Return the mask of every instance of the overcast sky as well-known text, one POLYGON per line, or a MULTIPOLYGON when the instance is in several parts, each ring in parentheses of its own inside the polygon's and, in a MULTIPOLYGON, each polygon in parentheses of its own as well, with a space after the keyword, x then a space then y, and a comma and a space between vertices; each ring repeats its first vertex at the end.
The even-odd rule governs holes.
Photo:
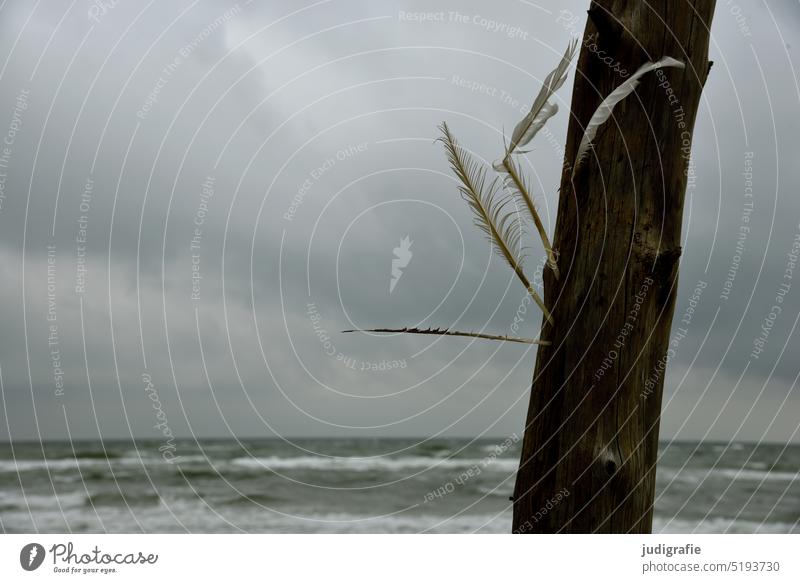
MULTIPOLYGON (((583 31, 587 3, 349 1, 233 3, 202 1, 93 3, 6 1, 0 8, 0 203, 1 439, 157 436, 154 394, 170 429, 177 435, 224 436, 503 436, 522 431, 536 351, 523 345, 436 337, 343 335, 339 330, 356 327, 422 325, 508 334, 524 291, 472 225, 435 138, 442 120, 477 155, 492 161, 501 151, 503 130, 513 127, 574 34, 583 31), (393 251, 408 236, 410 259, 390 294, 393 251), (423 22, 408 15, 421 10, 439 12, 423 22), (571 29, 561 5, 579 19, 571 29)), ((787 279, 788 254, 800 230, 800 117, 797 67, 800 44, 800 3, 719 3, 712 27, 712 70, 701 104, 694 140, 696 182, 687 194, 676 322, 683 317, 699 284, 703 292, 666 376, 662 437, 687 439, 799 441, 800 267, 787 279), (738 249, 746 197, 748 163, 752 166, 753 211, 738 249), (770 330, 759 357, 750 356, 767 318, 770 330)), ((562 110, 535 141, 526 162, 549 232, 554 228, 558 180, 572 78, 557 95, 562 110)), ((536 335, 540 316, 529 310, 519 334, 536 335)), ((541 263, 542 251, 530 237, 529 274, 541 263)))

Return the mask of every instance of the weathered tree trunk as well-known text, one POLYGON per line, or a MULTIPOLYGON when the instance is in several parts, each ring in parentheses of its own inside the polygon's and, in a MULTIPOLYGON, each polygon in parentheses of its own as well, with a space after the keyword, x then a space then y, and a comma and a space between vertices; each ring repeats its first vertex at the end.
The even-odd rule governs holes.
POLYGON ((559 254, 560 282, 549 271, 545 276, 546 303, 554 318, 554 326, 543 325, 542 337, 553 343, 539 348, 514 499, 514 532, 651 532, 664 362, 668 347, 677 286, 681 227, 691 136, 702 89, 708 73, 709 29, 715 0, 603 0, 592 3, 584 38, 597 37, 582 47, 575 79, 554 245, 559 254), (687 63, 685 70, 671 68, 645 74, 637 91, 617 106, 612 117, 598 132, 594 150, 572 178, 572 165, 585 125, 604 97, 625 80, 620 68, 630 76, 642 63, 670 56, 687 63), (613 57, 611 67, 599 57, 613 57))

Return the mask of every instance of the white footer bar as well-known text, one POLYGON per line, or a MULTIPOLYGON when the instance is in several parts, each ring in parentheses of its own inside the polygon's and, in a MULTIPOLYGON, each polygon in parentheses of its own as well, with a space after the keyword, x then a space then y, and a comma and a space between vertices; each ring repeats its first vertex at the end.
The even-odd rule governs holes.
POLYGON ((301 581, 306 582, 389 582, 446 581, 491 583, 521 581, 692 581, 800 581, 800 538, 794 535, 616 535, 539 536, 483 535, 30 535, 0 536, 0 581, 186 581, 220 581, 224 583, 301 581))

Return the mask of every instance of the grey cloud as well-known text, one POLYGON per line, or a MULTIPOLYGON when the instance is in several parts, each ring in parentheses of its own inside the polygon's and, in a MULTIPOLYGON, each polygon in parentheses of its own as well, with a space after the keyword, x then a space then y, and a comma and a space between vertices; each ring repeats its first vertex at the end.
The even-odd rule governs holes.
MULTIPOLYGON (((142 390, 141 373, 151 373, 176 433, 260 435, 433 435, 447 426, 449 435, 510 434, 522 426, 535 351, 453 339, 343 335, 337 331, 355 326, 421 324, 508 333, 523 292, 477 233, 448 173, 434 128, 445 119, 476 155, 490 161, 570 36, 550 9, 515 2, 506 5, 349 2, 324 4, 274 22, 302 7, 290 2, 244 5, 205 35, 204 30, 234 5, 203 2, 151 7, 124 33, 144 7, 121 2, 93 23, 79 6, 57 27, 63 13, 51 8, 36 10, 12 55, 10 47, 30 13, 26 3, 10 1, 3 9, 0 62, 9 57, 0 104, 0 134, 5 133, 19 89, 30 88, 30 102, 14 145, 0 221, 2 368, 4 405, 10 421, 0 415, 0 435, 35 438, 34 404, 44 436, 65 436, 64 405, 73 436, 119 437, 151 434, 152 418, 142 390), (63 397, 55 396, 47 344, 46 244, 57 245, 58 322, 66 383, 63 397), (80 297, 73 292, 80 197, 89 174, 96 185, 88 219, 87 289, 83 297, 86 352, 81 334, 80 297), (200 300, 192 300, 192 239, 203 183, 210 174, 215 178, 200 241, 200 300), (392 249, 408 234, 414 255, 396 289, 389 294, 392 249), (456 11, 471 16, 464 22, 410 22, 399 19, 399 11, 456 11), (521 27, 527 39, 508 37, 471 22, 476 13, 521 27), (370 373, 347 367, 336 355, 361 364, 406 360, 407 368, 370 373), (192 42, 194 48, 166 78, 144 119, 137 117, 168 66, 192 42), (313 302, 336 349, 329 357, 306 312, 313 302), (32 80, 30 76, 50 35, 52 40, 32 80), (470 91, 454 75, 489 89, 470 91), (50 235, 57 195, 56 237, 50 235)), ((712 71, 694 138, 697 184, 687 200, 684 252, 676 319, 682 315, 699 279, 708 285, 668 372, 663 425, 665 437, 702 437, 739 377, 784 275, 786 251, 798 229, 798 85, 793 73, 799 25, 796 7, 782 6, 745 13, 751 37, 746 37, 722 2, 713 23, 712 71), (747 151, 754 152, 755 208, 729 300, 719 299, 736 247, 744 201, 742 168, 747 151)), ((800 307, 796 288, 791 290, 761 358, 754 360, 709 437, 759 439, 787 393, 787 410, 798 407, 790 392, 797 370, 797 343, 787 339, 800 307)), ((562 111, 528 157, 543 211, 553 229, 570 82, 559 95, 562 111)), ((780 412, 766 435, 771 440, 795 439, 796 417, 780 412)), ((521 333, 535 335, 540 317, 529 309, 521 333)), ((542 254, 533 240, 528 270, 533 271, 542 254)), ((582 19, 585 7, 578 1, 564 5, 582 19)))

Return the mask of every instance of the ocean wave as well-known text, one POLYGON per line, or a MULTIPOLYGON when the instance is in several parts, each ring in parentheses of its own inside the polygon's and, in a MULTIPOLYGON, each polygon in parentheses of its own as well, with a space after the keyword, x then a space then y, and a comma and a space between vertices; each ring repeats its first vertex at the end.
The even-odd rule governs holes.
POLYGON ((332 471, 339 470, 356 472, 379 471, 393 472, 411 470, 440 469, 460 469, 477 468, 483 471, 515 472, 519 463, 516 458, 449 458, 428 456, 374 457, 369 458, 308 456, 290 457, 271 456, 263 457, 239 457, 229 461, 210 458, 202 455, 179 456, 179 463, 167 465, 161 457, 127 457, 109 460, 93 458, 66 458, 42 460, 21 459, 0 461, 0 473, 13 474, 38 471, 61 472, 73 472, 77 470, 108 472, 110 468, 116 470, 125 467, 160 466, 164 468, 174 468, 189 476, 214 477, 219 472, 247 468, 252 469, 332 471))
POLYGON ((719 469, 713 471, 714 474, 735 479, 752 480, 761 481, 793 481, 800 480, 800 472, 779 472, 741 469, 719 469))
POLYGON ((54 511, 61 511, 67 508, 83 506, 86 496, 80 492, 74 492, 61 494, 57 497, 52 495, 28 494, 15 493, 11 494, 0 492, 0 508, 4 511, 25 511, 29 510, 45 511, 49 510, 54 511))
POLYGON ((707 534, 733 533, 740 534, 764 533, 787 534, 800 532, 800 529, 796 523, 746 521, 720 517, 694 521, 690 520, 655 516, 653 522, 653 534, 684 534, 688 533, 707 534))
POLYGON ((31 471, 41 471, 48 470, 55 471, 76 469, 80 466, 96 466, 103 465, 108 466, 108 462, 99 460, 92 458, 86 458, 82 460, 74 458, 61 458, 63 459, 43 460, 28 460, 24 459, 0 461, 0 473, 15 473, 31 471))
POLYGON ((507 511, 501 513, 467 514, 451 517, 441 515, 406 513, 384 516, 372 516, 349 513, 311 513, 295 517, 283 516, 272 517, 255 531, 266 532, 361 533, 475 533, 511 533, 511 512, 507 511))
POLYGON ((480 493, 486 496, 500 498, 504 500, 510 500, 513 493, 513 489, 508 487, 497 487, 493 488, 485 487, 481 487, 477 489, 480 493))
MULTIPOLYGON (((79 469, 104 468, 108 471, 108 467, 115 468, 125 466, 129 467, 136 466, 162 466, 175 467, 159 456, 150 456, 144 457, 133 456, 117 458, 103 459, 97 457, 79 457, 59 458, 43 460, 39 459, 30 459, 4 460, 0 461, 0 473, 17 473, 33 471, 49 471, 54 472, 79 469)), ((190 455, 186 456, 179 456, 179 463, 212 462, 211 458, 201 455, 190 455)))
POLYGON ((235 458, 232 463, 243 467, 276 470, 303 470, 322 471, 341 470, 357 472, 378 471, 395 471, 438 469, 463 469, 474 468, 502 472, 515 472, 518 466, 517 459, 481 459, 463 458, 435 459, 419 456, 362 458, 350 457, 329 458, 313 456, 285 457, 274 456, 258 458, 235 458))
POLYGON ((214 508, 218 505, 229 506, 242 506, 251 508, 255 505, 273 506, 278 503, 286 502, 285 498, 265 493, 244 493, 238 495, 216 498, 212 498, 208 499, 208 503, 214 508))
POLYGON ((72 458, 64 458, 67 459, 72 459, 77 458, 105 460, 106 459, 117 459, 124 456, 120 453, 107 450, 106 451, 100 450, 78 450, 72 458))
POLYGON ((160 505, 162 501, 160 495, 155 492, 139 492, 108 491, 92 493, 84 500, 84 505, 93 507, 104 506, 156 506, 160 505))
MULTIPOLYGON (((255 509, 252 500, 238 497, 213 497, 202 501, 194 497, 161 496, 160 503, 155 497, 142 499, 137 503, 126 495, 124 500, 115 493, 93 494, 91 501, 83 494, 75 492, 68 495, 12 497, 0 494, 0 506, 3 510, 4 526, 8 532, 32 531, 64 531, 68 526, 76 532, 129 532, 141 529, 145 532, 228 532, 242 530, 249 532, 366 533, 472 533, 508 533, 511 528, 511 511, 463 513, 457 516, 413 511, 381 515, 381 509, 374 509, 371 514, 354 509, 340 512, 311 511, 296 507, 282 508, 282 513, 255 509), (131 505, 133 513, 126 508, 125 502, 131 505)), ((800 527, 797 523, 734 519, 726 517, 682 518, 656 513, 653 525, 653 533, 799 533, 800 527)), ((271 496, 262 494, 256 501, 271 507, 271 496)))
POLYGON ((694 468, 681 470, 674 468, 658 468, 658 479, 669 481, 675 480, 693 483, 697 483, 718 478, 725 478, 733 480, 759 481, 775 481, 790 482, 800 480, 800 472, 780 472, 743 469, 720 468, 710 469, 703 468, 699 469, 694 468))

